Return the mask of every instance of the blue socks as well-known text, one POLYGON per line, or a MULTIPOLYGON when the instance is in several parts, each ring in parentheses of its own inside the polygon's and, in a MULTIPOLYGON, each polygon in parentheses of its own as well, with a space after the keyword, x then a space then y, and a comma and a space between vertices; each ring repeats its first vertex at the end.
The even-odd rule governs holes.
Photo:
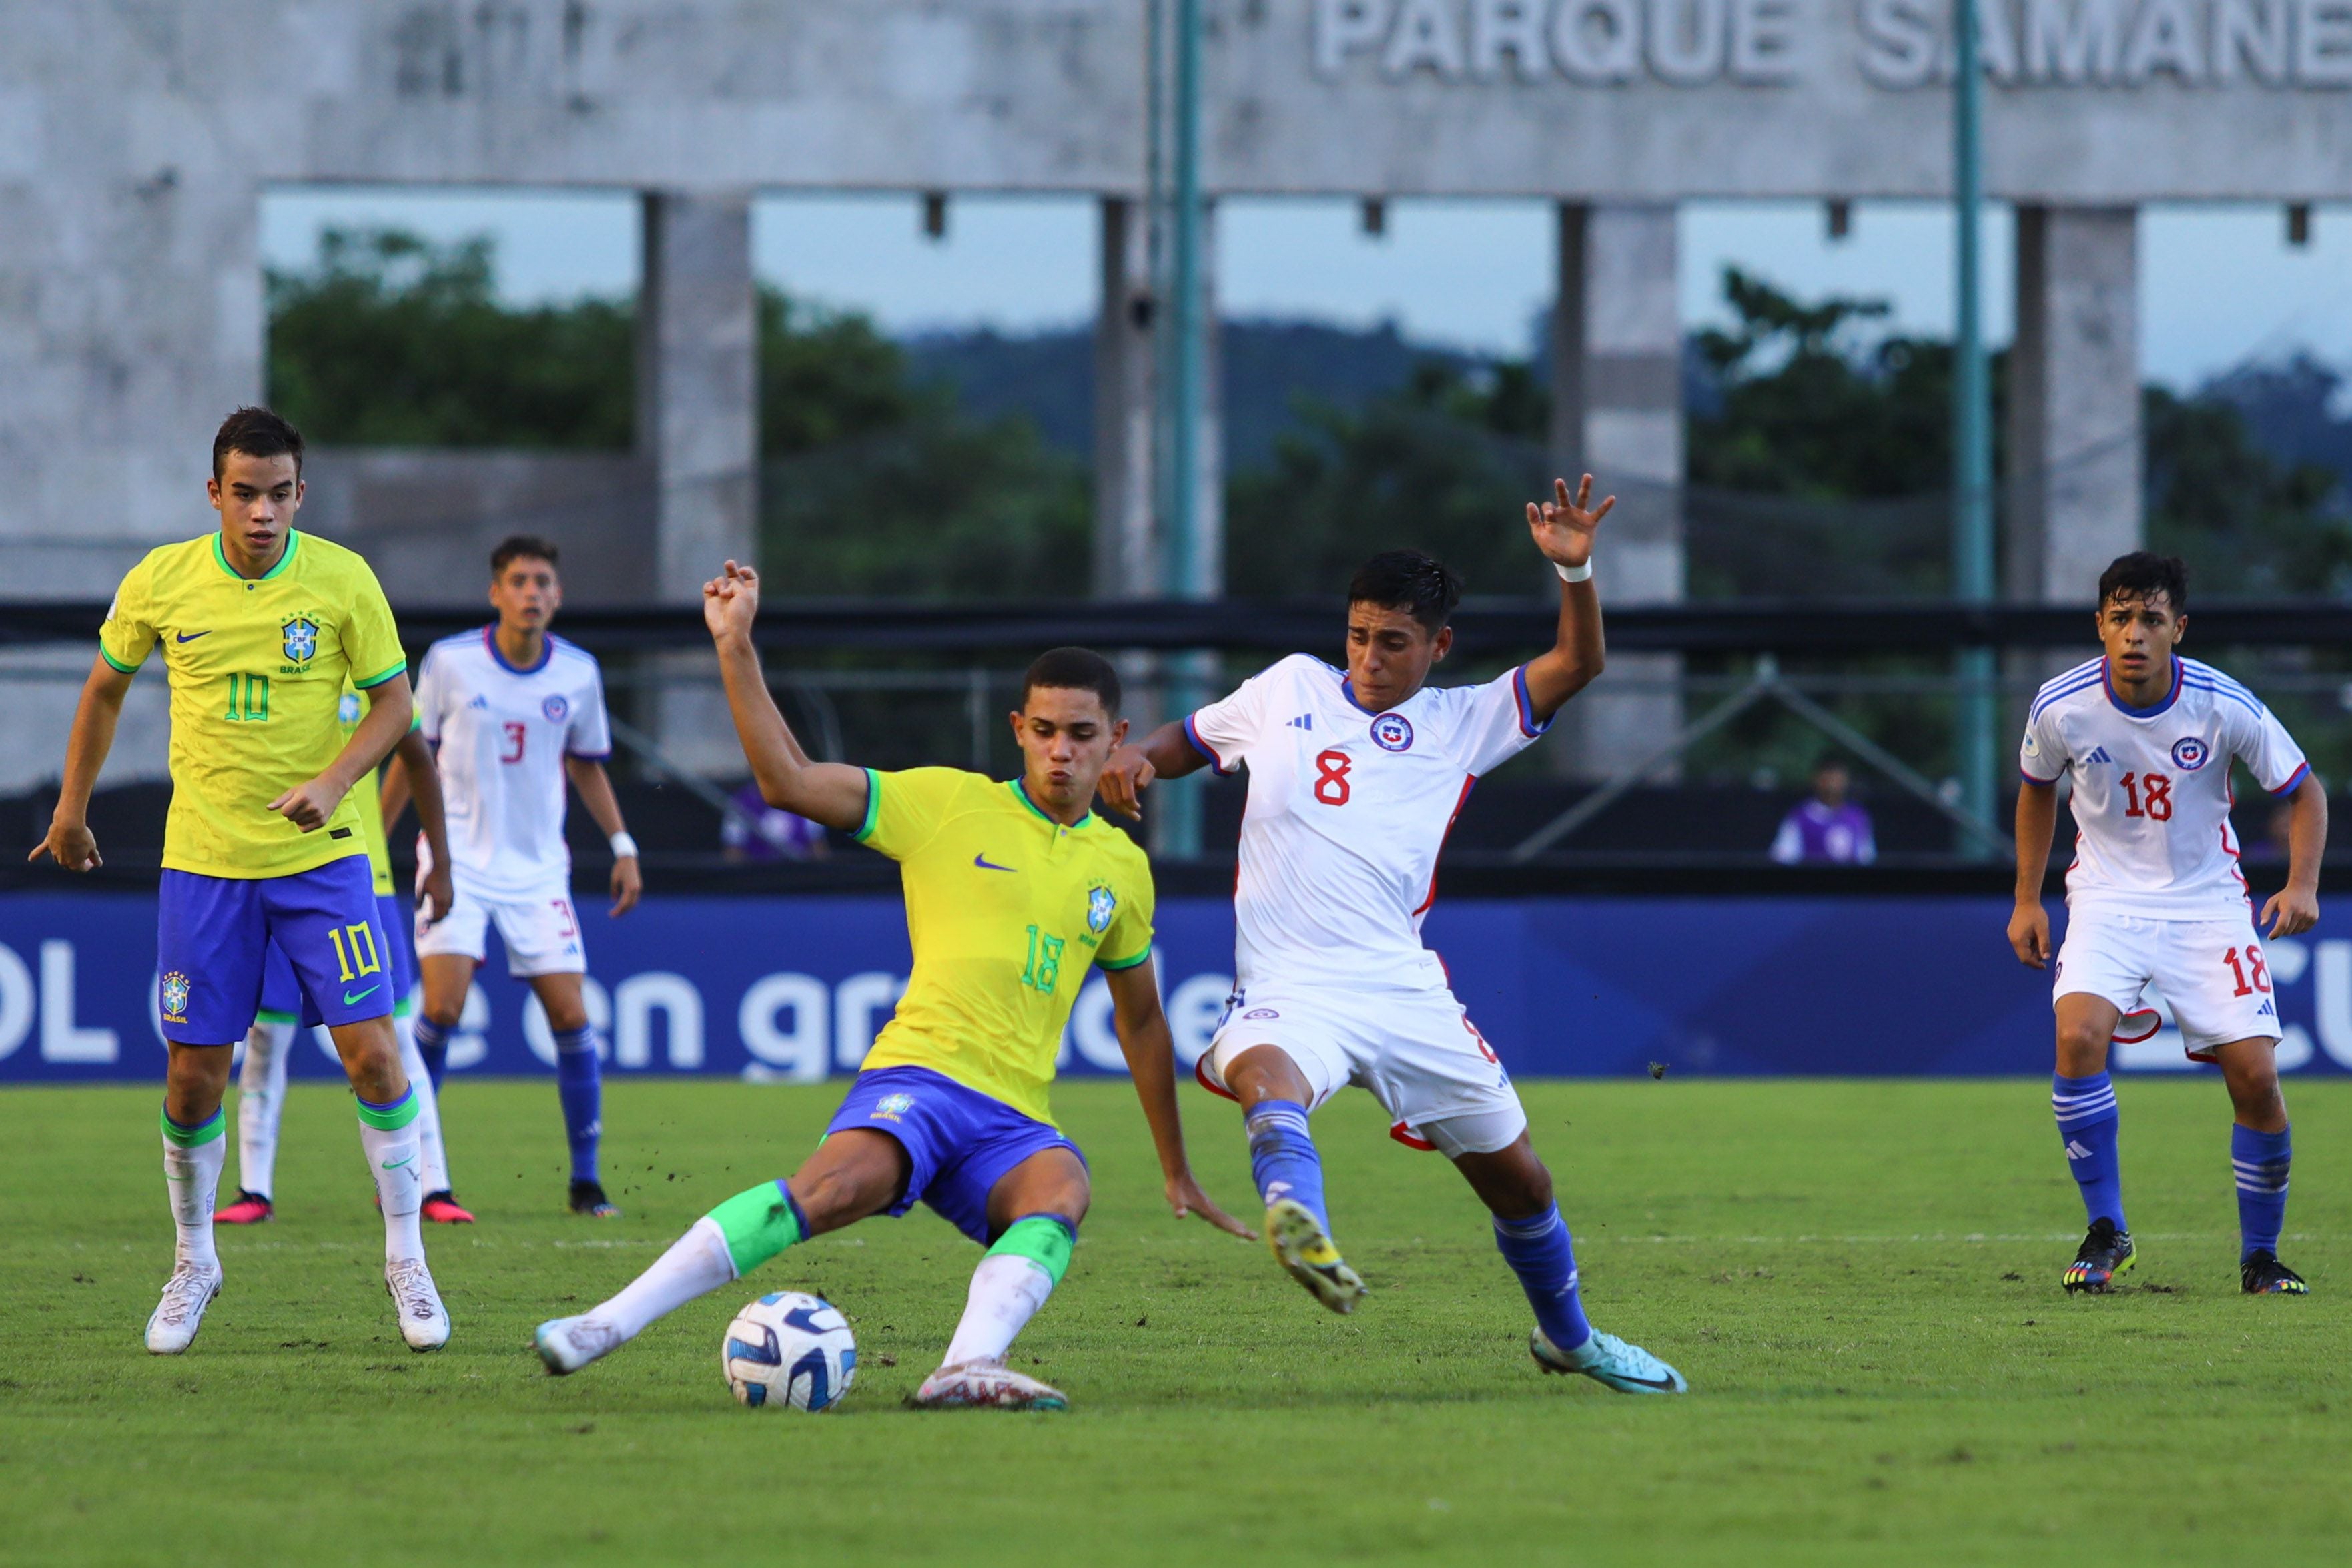
POLYGON ((2070 1171, 2078 1184, 2090 1222, 2107 1217, 2120 1230, 2127 1230, 2121 1197, 2117 1146, 2119 1110, 2109 1076, 2104 1071, 2081 1079, 2053 1074, 2053 1106, 2070 1171))
POLYGON ((2291 1128, 2266 1134, 2241 1125, 2232 1125, 2231 1150, 2242 1234, 2242 1260, 2261 1250, 2275 1254, 2285 1211, 2291 1158, 2291 1128))
POLYGON ((1560 1351, 1572 1351, 1584 1344, 1593 1332, 1580 1303, 1570 1234, 1554 1204, 1539 1215, 1514 1220, 1495 1216, 1494 1226, 1497 1248, 1517 1277, 1547 1339, 1560 1351))
POLYGON ((436 1098, 441 1090, 447 1053, 447 1031, 420 1011, 413 1020, 412 1027, 414 1038, 436 1098))
POLYGON ((1286 1197, 1303 1205, 1329 1235, 1319 1155, 1308 1131, 1307 1109, 1295 1101, 1269 1099, 1258 1102, 1245 1117, 1254 1178, 1264 1202, 1268 1205, 1286 1197))
POLYGON ((572 1180, 582 1182, 598 1181, 601 1127, 601 1077, 595 1032, 593 1026, 552 1036, 557 1053, 558 1089, 572 1161, 572 1180))

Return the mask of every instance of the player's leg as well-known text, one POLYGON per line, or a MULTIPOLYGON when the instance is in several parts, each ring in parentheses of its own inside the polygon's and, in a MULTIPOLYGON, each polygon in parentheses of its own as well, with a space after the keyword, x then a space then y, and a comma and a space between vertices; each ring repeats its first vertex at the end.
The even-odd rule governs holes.
POLYGON ((158 888, 158 937, 161 1017, 168 1043, 167 1076, 160 1124, 167 1190, 175 1228, 174 1268, 146 1328, 146 1348, 156 1354, 179 1354, 192 1344, 224 1279, 212 1228, 218 1184, 226 1161, 226 1119, 222 1110, 236 1037, 247 1027, 258 1005, 267 931, 254 882, 165 870, 158 888))
POLYGON ((326 1024, 355 1098, 361 1146, 376 1189, 386 1237, 384 1279, 404 1339, 415 1351, 433 1350, 446 1342, 450 1326, 425 1261, 419 1215, 423 1193, 416 1123, 421 1103, 404 1068, 391 1016, 395 983, 364 857, 353 857, 263 884, 262 898, 271 934, 289 958, 315 1014, 326 1024))
POLYGON ((2276 1072, 2274 1038, 2254 1037, 2214 1047, 2209 1056, 2221 1066, 2233 1107, 2231 1154, 2242 1233, 2241 1287, 2248 1294, 2305 1294, 2309 1289, 2301 1277, 2278 1260, 2277 1248, 2286 1206, 2292 1152, 2290 1125, 2276 1072))
POLYGON ((488 907, 507 950, 509 974, 529 984, 541 1005, 555 1048, 559 1098, 572 1160, 567 1203, 573 1213, 599 1218, 618 1218, 620 1212, 602 1189, 599 1159, 602 1130, 601 1039, 589 1020, 583 993, 584 952, 577 920, 567 891, 559 887, 534 898, 493 902, 488 907))
POLYGON ((1496 1247, 1518 1280, 1538 1321, 1529 1341, 1530 1353, 1545 1372, 1583 1373, 1619 1392, 1639 1394, 1686 1392, 1686 1382, 1675 1369, 1637 1345, 1592 1329, 1582 1304, 1571 1234, 1559 1210, 1549 1172, 1534 1152, 1516 1094, 1505 1089, 1510 1098, 1422 1121, 1414 1129, 1450 1158, 1492 1215, 1496 1247))
MULTIPOLYGON (((1266 1206, 1265 1234, 1269 1248, 1286 1269, 1330 1310, 1349 1314, 1368 1290, 1362 1279, 1346 1262, 1332 1238, 1319 1154, 1309 1130, 1308 1114, 1348 1081, 1347 1065, 1335 1049, 1311 1042, 1300 1030, 1305 1019, 1292 1017, 1288 1036, 1276 1044, 1270 1020, 1252 1020, 1244 1013, 1240 1029, 1229 1026, 1202 1059, 1202 1080, 1242 1104, 1251 1153, 1254 1180, 1266 1206)), ((1280 1013, 1283 1009, 1256 1007, 1250 1012, 1280 1013)))
POLYGON ((550 1373, 568 1374, 618 1348, 661 1317, 747 1274, 799 1242, 890 1208, 910 1184, 911 1160, 908 1149, 891 1134, 852 1127, 831 1131, 800 1171, 787 1180, 765 1182, 727 1199, 700 1219, 626 1288, 583 1314, 542 1323, 536 1336, 536 1347, 550 1373))
POLYGON ((969 1287, 966 1309, 940 1365, 918 1390, 914 1403, 929 1408, 1067 1409, 1063 1392, 1005 1363, 1013 1342, 1047 1300, 1067 1269, 1077 1230, 1091 1199, 1087 1168, 1076 1147, 1053 1128, 975 1095, 968 1148, 928 1186, 924 1201, 987 1247, 969 1287))
POLYGON ((482 900, 462 892, 452 909, 433 924, 413 927, 413 952, 417 959, 421 994, 415 1030, 418 1051, 437 1094, 444 1081, 448 1037, 459 1027, 476 969, 485 956, 488 915, 482 900))
POLYGON ((239 1188, 235 1201, 215 1212, 215 1223, 239 1225, 267 1222, 274 1217, 274 1163, 279 1138, 289 1056, 298 1030, 294 1018, 266 1009, 247 1031, 238 1080, 238 1153, 239 1188))
POLYGON ((420 1213, 425 1220, 438 1223, 471 1223, 474 1216, 456 1202, 439 1118, 437 1080, 424 1059, 415 1037, 416 1012, 420 1003, 417 968, 410 930, 394 896, 379 894, 376 900, 379 920, 388 944, 394 979, 394 1026, 404 1071, 418 1100, 419 1169, 424 1193, 420 1213))
POLYGON ((2132 1038, 2154 1030, 2157 1019, 2141 1006, 2146 987, 2152 978, 2165 935, 2164 924, 2088 909, 2073 912, 2054 967, 2055 1057, 2052 1102, 2063 1152, 2085 1207, 2086 1237, 2061 1278, 2067 1292, 2103 1293, 2136 1265, 2137 1255, 2122 1202, 2118 1148, 2119 1110, 2107 1068, 2109 1046, 2129 1016, 2132 1038))
POLYGON ((602 1125, 601 1051, 604 1044, 588 1018, 581 973, 551 973, 533 976, 530 981, 544 1009, 555 1047, 559 1097, 571 1160, 568 1204, 573 1213, 602 1218, 619 1217, 620 1210, 609 1201, 601 1185, 600 1153, 602 1125))

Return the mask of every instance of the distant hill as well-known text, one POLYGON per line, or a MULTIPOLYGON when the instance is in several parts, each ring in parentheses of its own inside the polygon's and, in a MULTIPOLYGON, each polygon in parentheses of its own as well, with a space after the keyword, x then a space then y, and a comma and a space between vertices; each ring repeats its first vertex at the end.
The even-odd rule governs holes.
MULTIPOLYGON (((1280 435, 1297 427, 1301 399, 1353 408, 1405 384, 1415 363, 1433 360, 1461 369, 1490 364, 1491 359, 1409 341, 1391 322, 1362 330, 1305 321, 1252 319, 1225 321, 1222 339, 1228 471, 1265 466, 1280 435)), ((1032 418, 1048 445, 1087 460, 1092 456, 1092 328, 1075 328, 1010 336, 991 331, 918 335, 903 342, 919 377, 953 385, 964 408, 982 416, 1017 413, 1032 418)), ((2222 401, 2240 412, 2259 445, 2284 462, 2320 464, 2343 476, 2346 496, 2352 496, 2352 414, 2339 413, 2348 376, 2305 354, 2284 362, 2242 368, 2203 384, 2194 395, 2222 401)), ((1696 353, 1685 353, 1685 402, 1696 414, 1720 397, 1696 353)))
MULTIPOLYGON (((1307 321, 1240 320, 1224 322, 1221 340, 1228 470, 1263 466, 1271 457, 1278 436, 1296 426, 1297 402, 1304 397, 1351 408, 1405 383, 1415 363, 1433 360, 1462 368, 1487 363, 1474 355, 1412 342, 1391 323, 1366 330, 1307 321)), ((1091 457, 1093 339, 1090 326, 1009 337, 991 331, 919 335, 903 342, 919 376, 952 385, 966 411, 983 416, 1016 412, 1031 417, 1048 444, 1086 459, 1091 457)))

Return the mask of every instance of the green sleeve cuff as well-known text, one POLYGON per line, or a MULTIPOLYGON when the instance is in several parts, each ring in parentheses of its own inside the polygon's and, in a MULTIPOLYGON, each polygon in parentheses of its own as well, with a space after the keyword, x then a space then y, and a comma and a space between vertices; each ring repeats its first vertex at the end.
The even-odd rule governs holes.
POLYGON ((406 674, 407 665, 404 657, 401 661, 380 673, 367 679, 355 680, 353 684, 357 689, 365 690, 383 683, 396 675, 406 674))
POLYGON ((100 652, 106 662, 119 672, 126 674, 136 674, 140 667, 136 664, 125 664, 116 658, 101 643, 100 652))
POLYGON ((854 836, 855 841, 863 844, 867 843, 877 824, 881 792, 881 782, 877 771, 869 767, 864 770, 866 775, 868 786, 868 801, 863 821, 854 836))
POLYGON ((1104 958, 1097 960, 1097 967, 1108 972, 1121 972, 1134 968, 1149 961, 1152 955, 1152 949, 1149 946, 1131 957, 1117 960, 1104 958))

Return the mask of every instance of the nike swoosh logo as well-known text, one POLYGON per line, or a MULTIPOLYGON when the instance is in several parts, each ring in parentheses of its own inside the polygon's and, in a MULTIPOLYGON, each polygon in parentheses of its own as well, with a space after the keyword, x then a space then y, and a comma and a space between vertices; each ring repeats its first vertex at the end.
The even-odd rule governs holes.
POLYGON ((355 993, 345 991, 342 1000, 344 1005, 352 1005, 369 995, 374 991, 380 988, 380 984, 355 993))
POLYGON ((1017 872, 1017 868, 994 864, 987 861, 982 854, 976 854, 973 864, 980 868, 1009 872, 1017 872))
POLYGON ((388 1171, 398 1169, 409 1163, 415 1156, 412 1154, 396 1161, 381 1163, 382 1168, 388 1171))
POLYGON ((194 633, 184 633, 176 635, 175 640, 179 643, 184 643, 210 634, 210 629, 194 633))

